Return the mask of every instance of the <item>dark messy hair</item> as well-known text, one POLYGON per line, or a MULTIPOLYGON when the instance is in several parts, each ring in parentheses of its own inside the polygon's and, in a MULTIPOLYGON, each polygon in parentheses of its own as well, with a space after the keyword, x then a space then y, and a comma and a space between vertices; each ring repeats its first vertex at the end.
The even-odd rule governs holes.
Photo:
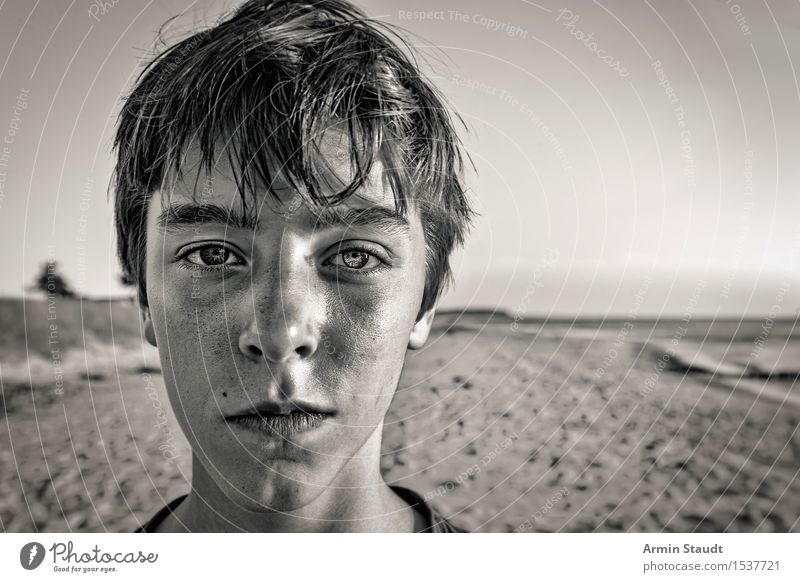
POLYGON ((144 259, 147 205, 154 191, 163 188, 170 175, 181 175, 183 159, 192 142, 198 142, 203 165, 209 173, 215 161, 215 146, 223 139, 244 207, 248 194, 254 199, 257 188, 271 185, 276 170, 312 204, 337 204, 357 191, 368 178, 374 161, 382 161, 399 212, 405 213, 410 200, 420 212, 426 239, 426 282, 420 315, 434 305, 451 276, 449 258, 452 250, 463 242, 472 214, 463 183, 463 157, 453 118, 442 95, 422 77, 409 46, 391 26, 372 20, 346 0, 293 1, 249 0, 226 19, 171 46, 152 59, 139 76, 119 115, 114 145, 118 157, 114 179, 117 243, 124 279, 137 285, 140 304, 147 305, 144 259), (321 133, 335 124, 346 129, 353 180, 337 193, 324 195, 319 173, 321 133))

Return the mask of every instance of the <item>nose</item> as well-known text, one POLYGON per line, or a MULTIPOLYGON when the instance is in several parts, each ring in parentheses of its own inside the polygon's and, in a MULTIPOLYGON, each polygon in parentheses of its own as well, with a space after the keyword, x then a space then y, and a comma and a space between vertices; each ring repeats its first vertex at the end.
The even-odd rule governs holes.
POLYGON ((319 305, 315 298, 313 273, 306 271, 304 259, 293 260, 289 253, 282 253, 276 265, 260 276, 253 273, 250 295, 253 301, 245 301, 247 313, 246 318, 247 323, 239 337, 239 349, 249 360, 258 361, 265 359, 271 363, 283 363, 293 358, 302 359, 308 358, 316 352, 319 342, 319 305))

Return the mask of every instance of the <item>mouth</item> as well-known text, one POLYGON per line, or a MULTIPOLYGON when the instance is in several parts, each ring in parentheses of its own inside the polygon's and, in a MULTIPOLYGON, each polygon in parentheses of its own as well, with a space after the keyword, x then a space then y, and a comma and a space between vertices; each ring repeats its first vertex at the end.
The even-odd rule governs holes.
POLYGON ((288 437, 295 434, 311 431, 318 428, 327 420, 333 417, 333 413, 319 412, 309 412, 297 410, 285 413, 256 412, 231 416, 226 418, 227 422, 247 430, 273 437, 288 437))

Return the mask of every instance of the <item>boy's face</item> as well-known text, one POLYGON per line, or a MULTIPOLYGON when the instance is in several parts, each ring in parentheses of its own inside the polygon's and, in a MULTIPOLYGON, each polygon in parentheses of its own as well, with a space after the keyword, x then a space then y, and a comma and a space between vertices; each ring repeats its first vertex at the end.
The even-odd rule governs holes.
MULTIPOLYGON (((224 152, 210 179, 196 172, 200 154, 190 149, 183 176, 167 198, 154 193, 148 207, 146 273, 148 308, 144 313, 148 340, 157 344, 172 407, 203 469, 227 498, 246 509, 268 508, 285 511, 303 507, 315 499, 328 485, 357 486, 364 466, 377 470, 382 423, 398 382, 407 348, 420 348, 428 337, 432 311, 416 322, 425 283, 425 243, 420 219, 412 204, 404 220, 396 214, 392 193, 382 182, 380 164, 376 165, 370 184, 340 205, 326 210, 306 206, 289 186, 277 187, 280 202, 264 192, 247 212, 258 217, 256 229, 226 215, 241 215, 241 201, 224 152), (167 205, 177 212, 165 215, 167 205)), ((334 172, 326 171, 325 180, 334 185, 348 177, 349 161, 337 139, 327 139, 321 152, 334 172)))

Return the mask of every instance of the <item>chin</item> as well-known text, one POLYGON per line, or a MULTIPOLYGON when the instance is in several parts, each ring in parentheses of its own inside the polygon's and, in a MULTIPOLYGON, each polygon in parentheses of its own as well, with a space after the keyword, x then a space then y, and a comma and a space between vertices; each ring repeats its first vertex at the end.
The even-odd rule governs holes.
POLYGON ((248 476, 240 477, 237 483, 229 475, 227 480, 217 484, 229 500, 244 510, 257 513, 278 512, 290 512, 304 507, 319 497, 329 487, 325 485, 316 485, 310 482, 308 472, 302 470, 298 471, 284 466, 256 477, 248 476))

